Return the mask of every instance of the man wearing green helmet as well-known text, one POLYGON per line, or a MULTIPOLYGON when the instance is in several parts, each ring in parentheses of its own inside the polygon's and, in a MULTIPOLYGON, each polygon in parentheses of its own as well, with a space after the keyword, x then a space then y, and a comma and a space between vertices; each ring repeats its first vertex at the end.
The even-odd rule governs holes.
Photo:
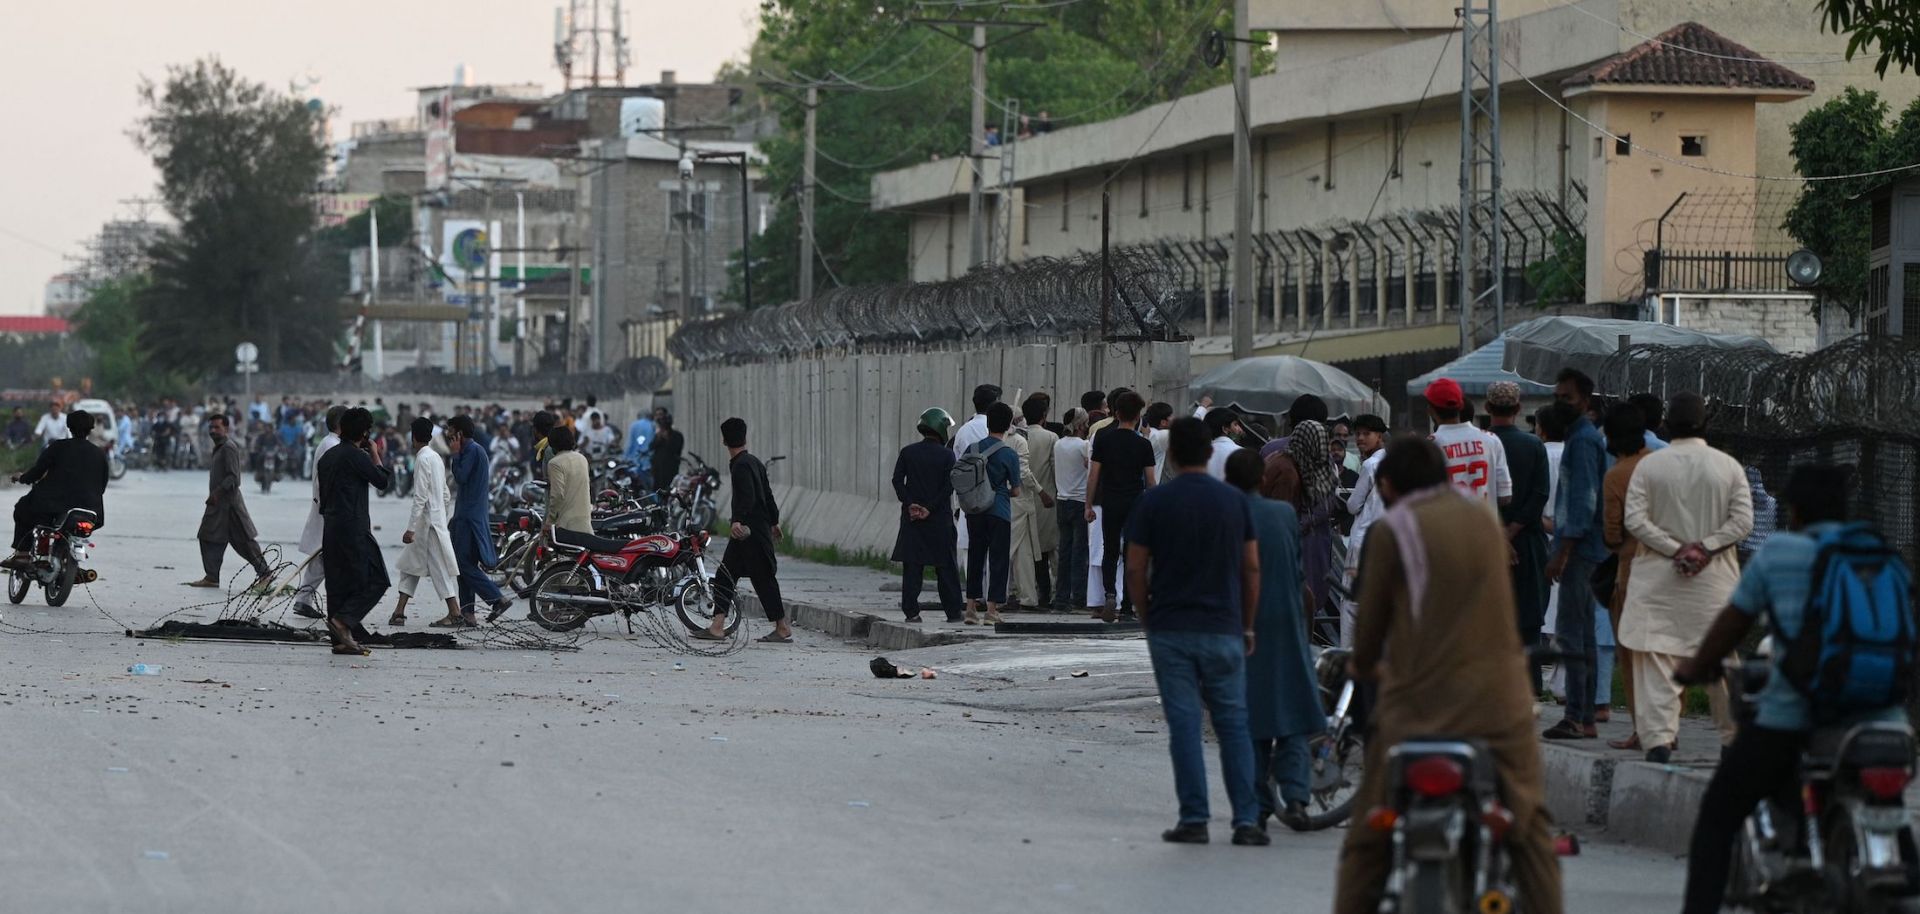
POLYGON ((957 459, 947 443, 954 421, 946 410, 936 407, 923 411, 916 427, 922 439, 903 448, 898 455, 891 482, 901 505, 899 530, 891 560, 902 563, 902 609, 907 623, 920 623, 919 600, 926 566, 934 568, 941 605, 949 622, 962 621, 962 600, 959 572, 955 562, 956 528, 949 515, 953 494, 951 472, 957 459))

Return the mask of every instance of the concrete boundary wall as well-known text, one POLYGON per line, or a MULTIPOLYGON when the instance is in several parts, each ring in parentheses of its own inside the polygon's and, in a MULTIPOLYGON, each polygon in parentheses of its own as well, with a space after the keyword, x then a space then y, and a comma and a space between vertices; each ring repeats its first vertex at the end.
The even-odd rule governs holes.
MULTIPOLYGON (((1087 390, 1129 385, 1152 400, 1184 403, 1189 376, 1186 342, 1125 344, 991 345, 949 349, 867 353, 822 353, 788 360, 682 369, 677 377, 675 426, 687 437, 687 449, 724 471, 726 454, 720 442, 719 424, 734 415, 749 423, 749 448, 763 459, 786 456, 769 470, 788 533, 803 545, 890 554, 897 530, 898 503, 889 482, 898 450, 918 437, 913 428, 921 411, 942 406, 963 422, 972 415, 971 390, 980 383, 999 384, 1009 402, 1041 390, 1053 396, 1055 420, 1087 390)), ((732 493, 722 491, 723 519, 732 493)))

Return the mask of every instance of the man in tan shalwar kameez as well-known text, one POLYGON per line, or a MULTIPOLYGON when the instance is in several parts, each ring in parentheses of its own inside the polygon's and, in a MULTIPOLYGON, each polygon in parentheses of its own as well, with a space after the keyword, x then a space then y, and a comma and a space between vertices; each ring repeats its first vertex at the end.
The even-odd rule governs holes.
POLYGON ((1335 914, 1375 914, 1391 861, 1391 835, 1364 827, 1365 811, 1387 802, 1387 751, 1394 745, 1426 734, 1476 738, 1488 744, 1499 772, 1503 802, 1515 817, 1505 846, 1516 883, 1518 910, 1527 914, 1561 914, 1560 871, 1544 801, 1543 771, 1533 725, 1524 650, 1512 621, 1515 613, 1503 530, 1488 504, 1461 496, 1449 487, 1445 458, 1429 440, 1403 439, 1390 446, 1376 473, 1376 483, 1390 511, 1368 531, 1361 567, 1353 662, 1356 678, 1378 680, 1379 690, 1368 741, 1365 774, 1354 802, 1355 816, 1341 854, 1335 914))

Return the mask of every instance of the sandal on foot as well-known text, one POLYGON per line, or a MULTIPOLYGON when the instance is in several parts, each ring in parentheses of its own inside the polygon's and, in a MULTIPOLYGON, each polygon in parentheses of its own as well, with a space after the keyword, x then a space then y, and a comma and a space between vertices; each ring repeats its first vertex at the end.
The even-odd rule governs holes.
POLYGON ((692 633, 690 637, 696 640, 711 641, 724 641, 728 639, 725 636, 713 634, 710 630, 702 629, 692 633))
POLYGON ((461 617, 455 616, 450 617, 444 617, 429 623, 429 627, 438 628, 455 628, 462 627, 466 624, 461 617))
POLYGON ((331 648, 331 653, 335 655, 370 656, 370 651, 357 645, 341 644, 336 644, 331 648))
POLYGON ((771 633, 754 640, 764 643, 792 643, 793 639, 791 636, 781 636, 776 632, 769 632, 771 633))
POLYGON ((396 613, 389 617, 388 623, 390 626, 403 627, 407 624, 407 617, 402 613, 396 613))

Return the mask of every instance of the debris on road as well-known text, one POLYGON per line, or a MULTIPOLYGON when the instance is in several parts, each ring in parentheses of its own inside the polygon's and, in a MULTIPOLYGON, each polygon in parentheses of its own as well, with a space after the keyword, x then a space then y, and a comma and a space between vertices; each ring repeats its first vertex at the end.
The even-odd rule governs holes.
POLYGON ((137 676, 156 676, 160 675, 161 667, 157 665, 151 665, 143 663, 136 663, 128 668, 128 673, 137 676))
POLYGON ((1089 677, 1090 673, 1088 670, 1079 670, 1073 672, 1070 674, 1072 678, 1085 678, 1089 677))

